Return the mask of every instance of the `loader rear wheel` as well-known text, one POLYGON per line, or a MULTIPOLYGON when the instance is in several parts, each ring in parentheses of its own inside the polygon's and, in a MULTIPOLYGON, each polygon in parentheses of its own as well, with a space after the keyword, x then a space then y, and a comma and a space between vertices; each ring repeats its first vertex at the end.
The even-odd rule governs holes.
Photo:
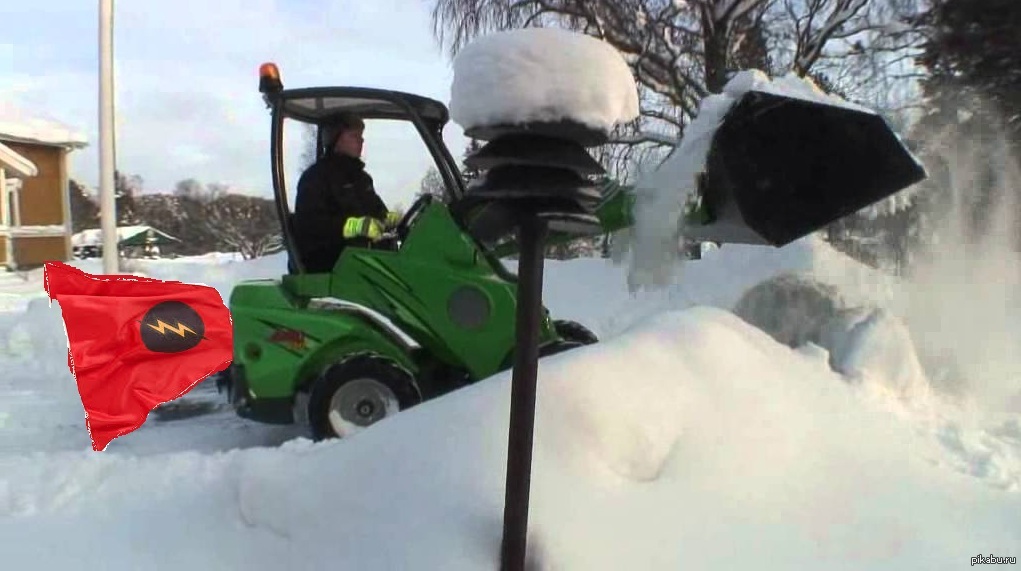
POLYGON ((359 355, 329 366, 315 382, 310 393, 308 416, 312 435, 315 440, 350 436, 379 421, 421 402, 421 395, 413 376, 394 361, 378 355, 359 355))

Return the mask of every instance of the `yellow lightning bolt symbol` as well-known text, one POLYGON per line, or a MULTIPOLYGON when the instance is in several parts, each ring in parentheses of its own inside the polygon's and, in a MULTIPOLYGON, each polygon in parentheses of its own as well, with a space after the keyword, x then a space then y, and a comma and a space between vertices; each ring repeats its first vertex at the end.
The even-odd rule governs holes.
POLYGON ((197 336, 197 333, 185 325, 178 322, 176 327, 168 324, 161 320, 157 320, 156 325, 151 324, 147 324, 148 326, 161 334, 166 335, 167 330, 171 331, 184 338, 186 332, 197 336))

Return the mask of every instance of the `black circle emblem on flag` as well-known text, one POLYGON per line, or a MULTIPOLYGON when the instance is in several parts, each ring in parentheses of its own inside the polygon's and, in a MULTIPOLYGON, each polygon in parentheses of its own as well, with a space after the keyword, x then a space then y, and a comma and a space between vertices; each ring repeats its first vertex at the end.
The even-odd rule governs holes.
POLYGON ((153 306, 145 315, 141 322, 141 339, 146 348, 154 352, 169 353, 176 353, 186 351, 196 346, 203 338, 205 332, 204 323, 198 313, 191 307, 183 302, 175 301, 166 301, 153 306))

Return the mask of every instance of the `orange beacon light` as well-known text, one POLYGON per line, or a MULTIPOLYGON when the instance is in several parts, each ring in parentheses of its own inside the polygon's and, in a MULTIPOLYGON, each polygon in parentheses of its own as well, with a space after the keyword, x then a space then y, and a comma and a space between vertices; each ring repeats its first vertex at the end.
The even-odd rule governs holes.
POLYGON ((262 64, 259 69, 259 91, 262 93, 281 91, 283 87, 280 78, 279 70, 275 63, 268 62, 262 64))

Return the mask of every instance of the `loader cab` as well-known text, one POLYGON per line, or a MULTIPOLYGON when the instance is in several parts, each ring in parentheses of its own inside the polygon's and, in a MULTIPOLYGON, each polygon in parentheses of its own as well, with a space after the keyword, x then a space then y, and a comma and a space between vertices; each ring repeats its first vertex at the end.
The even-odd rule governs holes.
POLYGON ((276 64, 268 63, 261 66, 259 89, 271 113, 270 155, 274 199, 282 234, 283 243, 288 255, 288 274, 306 274, 293 238, 293 216, 288 193, 284 143, 285 123, 289 120, 306 125, 315 132, 316 147, 315 158, 319 159, 328 152, 326 137, 334 119, 341 113, 353 113, 368 123, 385 121, 400 122, 411 127, 417 133, 429 155, 442 183, 445 202, 454 203, 464 195, 465 187, 456 162, 443 142, 443 129, 449 121, 449 111, 443 103, 426 97, 398 91, 359 87, 318 87, 284 90, 276 64))

